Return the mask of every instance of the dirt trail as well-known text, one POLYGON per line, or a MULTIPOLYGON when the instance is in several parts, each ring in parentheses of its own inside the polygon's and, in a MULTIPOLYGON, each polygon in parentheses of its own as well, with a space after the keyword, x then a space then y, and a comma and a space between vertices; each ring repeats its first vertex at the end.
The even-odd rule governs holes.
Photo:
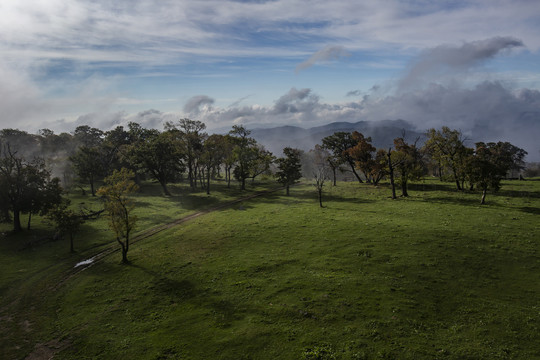
MULTIPOLYGON (((131 238, 130 245, 153 236, 163 231, 173 227, 192 220, 203 215, 232 206, 233 205, 256 197, 269 194, 284 189, 283 187, 279 187, 273 189, 262 191, 234 200, 225 203, 212 208, 201 211, 176 220, 172 222, 160 225, 143 231, 131 238)), ((53 290, 56 290, 73 277, 97 263, 101 262, 104 258, 113 253, 119 251, 119 247, 115 244, 110 246, 91 257, 78 263, 58 281, 53 290)))

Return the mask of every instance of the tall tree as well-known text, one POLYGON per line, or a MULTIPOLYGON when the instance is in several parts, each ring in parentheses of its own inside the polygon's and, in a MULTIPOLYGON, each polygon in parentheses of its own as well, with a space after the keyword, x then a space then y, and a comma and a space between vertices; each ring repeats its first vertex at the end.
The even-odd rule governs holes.
MULTIPOLYGON (((323 205, 322 198, 323 193, 323 189, 326 181, 329 177, 330 163, 329 165, 328 157, 331 156, 327 150, 319 146, 321 145, 316 145, 312 152, 314 156, 313 157, 314 166, 313 175, 315 181, 314 185, 316 189, 318 197, 319 205, 322 209, 323 205)), ((334 183, 335 181, 335 171, 334 173, 334 183)))
POLYGON ((377 149, 371 144, 371 137, 366 137, 361 133, 355 130, 352 134, 352 138, 356 143, 355 145, 344 151, 354 160, 356 168, 358 168, 364 175, 367 183, 372 183, 372 171, 376 164, 373 156, 377 149))
POLYGON ((105 178, 105 184, 98 190, 98 194, 104 198, 105 204, 105 209, 109 218, 109 226, 114 233, 117 241, 121 245, 123 263, 128 263, 127 254, 129 250, 130 240, 130 236, 137 222, 137 217, 133 215, 134 203, 130 196, 138 190, 138 187, 132 179, 135 173, 124 168, 119 171, 115 170, 109 177, 105 178))
POLYGON ((488 190, 495 192, 499 190, 501 186, 501 181, 512 168, 516 166, 516 162, 526 155, 525 151, 507 142, 488 143, 478 142, 474 153, 469 159, 468 164, 468 171, 469 181, 476 186, 482 191, 481 204, 485 204, 485 200, 488 190))
POLYGON ((338 160, 340 164, 347 164, 358 181, 360 183, 364 183, 360 176, 356 171, 356 167, 355 160, 348 151, 350 149, 357 145, 357 141, 353 137, 351 133, 343 132, 335 132, 334 134, 326 137, 322 139, 322 144, 323 148, 327 149, 332 152, 334 158, 338 160))
POLYGON ((258 157, 257 141, 249 136, 251 132, 241 125, 234 125, 232 130, 229 133, 234 143, 233 152, 236 166, 233 171, 235 178, 241 183, 241 190, 245 190, 246 179, 250 177, 251 166, 258 157))
POLYGON ((265 149, 262 145, 255 146, 256 154, 254 159, 250 165, 250 173, 249 177, 254 181, 256 177, 262 174, 269 173, 271 164, 274 162, 275 158, 271 152, 265 149))
POLYGON ((416 144, 418 140, 412 144, 408 144, 402 137, 394 139, 395 152, 394 150, 391 154, 391 164, 393 171, 397 171, 399 176, 398 178, 398 182, 401 186, 402 196, 407 198, 408 194, 407 184, 409 180, 419 180, 424 174, 424 169, 423 154, 421 149, 417 148, 416 144))
POLYGON ((457 130, 452 130, 444 125, 440 131, 433 128, 427 131, 427 140, 424 147, 431 156, 439 165, 439 172, 441 167, 448 167, 451 171, 458 191, 463 189, 460 183, 460 173, 464 169, 459 165, 463 165, 463 159, 468 155, 464 143, 465 140, 461 132, 457 130))
POLYGON ((0 198, 4 202, 2 207, 13 213, 13 230, 17 232, 22 230, 20 219, 20 213, 34 213, 40 211, 44 212, 49 207, 59 198, 61 190, 58 178, 51 179, 50 174, 46 169, 42 159, 37 158, 32 161, 28 161, 24 158, 18 156, 16 152, 11 151, 10 147, 6 144, 0 157, 0 198))
POLYGON ((91 147, 97 147, 102 144, 104 133, 101 129, 91 127, 87 125, 82 125, 77 127, 74 131, 73 135, 74 139, 80 146, 91 147))
POLYGON ((69 158, 80 181, 89 185, 91 190, 91 195, 95 197, 95 182, 102 177, 104 173, 103 155, 99 148, 95 146, 91 147, 87 146, 81 146, 74 155, 69 158))
POLYGON ((129 155, 130 163, 140 169, 146 172, 159 182, 165 195, 169 196, 171 195, 168 189, 167 184, 175 179, 178 172, 183 171, 180 149, 175 142, 175 137, 169 132, 165 132, 161 133, 156 130, 147 130, 147 132, 141 140, 132 145, 129 151, 129 155))
POLYGON ((188 179, 192 188, 196 188, 198 162, 203 149, 203 142, 207 135, 207 134, 203 132, 206 128, 206 126, 203 122, 185 118, 180 120, 175 124, 169 121, 165 125, 165 129, 176 135, 177 135, 178 142, 181 147, 181 152, 184 154, 185 162, 188 172, 188 179))
POLYGON ((301 150, 289 147, 282 149, 285 156, 276 160, 278 170, 276 174, 277 181, 281 184, 286 187, 286 194, 288 197, 290 192, 289 190, 290 186, 298 182, 302 176, 301 169, 301 150))
POLYGON ((210 194, 210 186, 211 174, 214 169, 218 167, 222 163, 224 156, 223 150, 225 145, 225 136, 218 134, 213 134, 208 137, 205 141, 203 146, 203 150, 200 159, 202 167, 203 166, 206 179, 206 190, 207 194, 210 194))

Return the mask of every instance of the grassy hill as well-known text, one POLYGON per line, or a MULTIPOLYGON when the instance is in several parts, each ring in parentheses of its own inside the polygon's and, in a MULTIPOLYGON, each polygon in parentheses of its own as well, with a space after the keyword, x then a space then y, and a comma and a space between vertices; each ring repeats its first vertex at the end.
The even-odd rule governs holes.
MULTIPOLYGON (((120 253, 113 254, 57 287, 56 283, 75 262, 112 243, 103 220, 85 225, 77 255, 69 255, 67 242, 36 242, 31 246, 20 246, 28 238, 1 237, 1 352, 6 359, 55 354, 55 359, 126 359, 497 359, 528 359, 540 357, 538 335, 540 328, 540 181, 505 182, 500 193, 488 197, 488 206, 479 206, 479 194, 454 192, 452 185, 432 180, 411 185, 411 198, 390 200, 388 187, 342 183, 325 189, 325 208, 319 208, 313 186, 305 184, 292 189, 290 198, 276 192, 219 210, 167 230, 134 245, 130 251, 131 266, 121 265, 120 253)), ((175 190, 179 197, 161 198, 147 189, 138 199, 142 226, 148 227, 239 196, 220 187, 213 197, 187 193, 179 187, 175 190)))

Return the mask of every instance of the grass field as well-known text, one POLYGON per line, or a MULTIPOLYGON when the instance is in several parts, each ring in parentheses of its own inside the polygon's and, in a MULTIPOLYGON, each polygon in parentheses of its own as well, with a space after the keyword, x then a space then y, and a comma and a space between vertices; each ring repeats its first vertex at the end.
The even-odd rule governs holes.
MULTIPOLYGON (((74 255, 69 255, 67 242, 29 242, 45 225, 37 223, 35 232, 1 238, 1 358, 48 358, 43 355, 54 354, 56 359, 510 359, 540 359, 540 181, 505 182, 500 193, 487 196, 488 205, 479 206, 480 194, 454 192, 452 185, 430 180, 410 186, 410 197, 390 200, 388 187, 342 183, 325 189, 324 209, 319 208, 313 186, 305 184, 292 188, 289 198, 280 192, 260 197, 203 216, 133 245, 128 255, 132 265, 122 265, 118 252, 77 275, 56 290, 53 285, 77 260, 85 258, 112 241, 104 220, 86 224, 74 255)), ((216 195, 190 194, 179 186, 172 198, 160 197, 157 188, 150 187, 137 197, 141 229, 241 196, 239 192, 217 187, 216 195)))

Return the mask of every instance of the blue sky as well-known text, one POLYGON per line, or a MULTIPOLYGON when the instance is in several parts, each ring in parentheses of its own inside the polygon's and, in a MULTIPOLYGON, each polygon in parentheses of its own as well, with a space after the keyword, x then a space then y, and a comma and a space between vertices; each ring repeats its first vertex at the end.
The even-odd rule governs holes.
POLYGON ((381 120, 402 118, 420 127, 447 125, 471 134, 508 135, 508 140, 529 145, 534 139, 524 128, 540 129, 540 2, 535 0, 429 1, 425 0, 343 1, 296 0, 248 1, 205 0, 200 1, 146 0, 112 1, 50 0, 0 0, 0 108, 0 128, 13 127, 31 131, 46 127, 58 131, 71 131, 83 122, 106 129, 132 121, 161 129, 163 122, 185 117, 204 121, 210 129, 224 128, 236 124, 258 127, 286 124, 308 127, 335 121, 381 120))

